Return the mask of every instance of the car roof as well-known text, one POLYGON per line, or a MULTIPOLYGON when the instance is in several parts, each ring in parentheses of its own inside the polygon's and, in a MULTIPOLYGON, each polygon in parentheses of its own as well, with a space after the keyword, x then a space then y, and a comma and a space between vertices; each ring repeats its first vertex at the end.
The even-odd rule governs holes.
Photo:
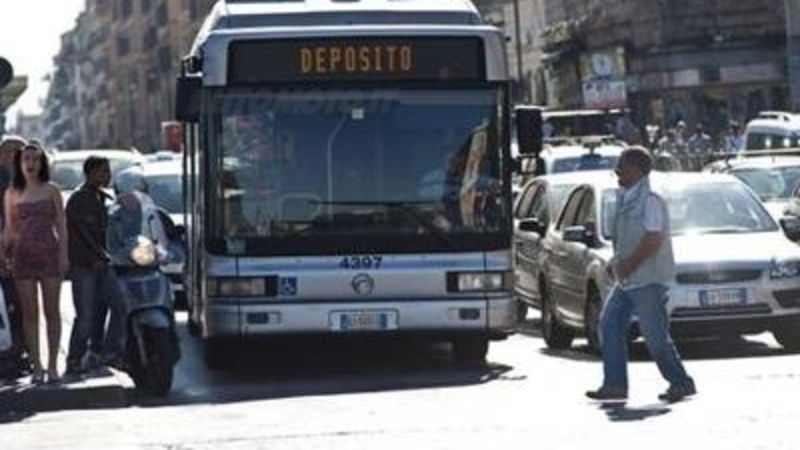
POLYGON ((758 157, 753 157, 734 159, 730 160, 726 163, 722 163, 721 166, 722 170, 730 170, 754 168, 792 167, 796 166, 800 166, 800 156, 756 156, 758 157))
POLYGON ((615 145, 601 145, 592 150, 587 147, 579 145, 565 145, 561 146, 549 146, 544 149, 541 155, 543 159, 560 159, 565 158, 578 157, 592 153, 604 156, 618 156, 624 151, 623 147, 615 145))
POLYGON ((58 161, 67 161, 82 160, 93 155, 105 157, 111 159, 123 159, 138 160, 144 158, 140 153, 128 150, 114 149, 95 149, 93 150, 82 150, 60 151, 54 154, 51 159, 51 162, 58 161))
POLYGON ((182 159, 176 159, 174 160, 167 160, 146 162, 143 166, 143 171, 145 176, 175 175, 180 175, 183 170, 183 163, 182 159))

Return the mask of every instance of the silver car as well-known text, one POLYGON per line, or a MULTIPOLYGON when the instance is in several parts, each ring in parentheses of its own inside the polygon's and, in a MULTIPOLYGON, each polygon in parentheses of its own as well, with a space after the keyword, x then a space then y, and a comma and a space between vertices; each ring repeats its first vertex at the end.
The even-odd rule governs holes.
POLYGON ((514 269, 515 275, 514 294, 517 305, 519 319, 524 321, 529 307, 540 308, 540 288, 543 282, 542 278, 543 240, 551 223, 555 220, 569 193, 575 186, 597 177, 608 178, 608 171, 588 171, 582 173, 579 179, 574 173, 547 175, 536 177, 524 185, 514 207, 514 269))
MULTIPOLYGON (((651 178, 652 188, 661 194, 668 204, 676 265, 676 277, 671 286, 668 310, 675 336, 717 336, 752 334, 771 331, 780 344, 789 349, 800 349, 800 248, 788 239, 798 237, 798 219, 787 219, 779 226, 751 190, 734 177, 726 175, 679 173, 652 173, 651 178)), ((543 329, 546 342, 551 348, 568 348, 576 334, 582 333, 588 337, 591 347, 598 349, 597 324, 602 302, 612 287, 612 281, 606 277, 606 268, 613 254, 611 243, 611 228, 616 200, 616 179, 610 172, 606 178, 578 186, 571 193, 557 221, 552 225, 544 242, 543 329)))

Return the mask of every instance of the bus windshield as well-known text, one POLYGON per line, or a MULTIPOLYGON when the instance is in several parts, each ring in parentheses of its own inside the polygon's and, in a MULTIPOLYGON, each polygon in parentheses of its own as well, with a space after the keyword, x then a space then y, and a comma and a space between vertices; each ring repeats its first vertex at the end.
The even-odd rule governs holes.
POLYGON ((330 251, 334 248, 353 249, 359 243, 373 251, 431 251, 431 247, 460 252, 478 237, 503 234, 510 225, 499 140, 502 114, 502 90, 486 88, 469 90, 402 90, 398 89, 293 91, 229 90, 217 97, 215 119, 219 131, 212 162, 216 176, 209 219, 213 236, 220 240, 241 239, 247 242, 245 252, 265 253, 291 242, 313 241, 330 251))

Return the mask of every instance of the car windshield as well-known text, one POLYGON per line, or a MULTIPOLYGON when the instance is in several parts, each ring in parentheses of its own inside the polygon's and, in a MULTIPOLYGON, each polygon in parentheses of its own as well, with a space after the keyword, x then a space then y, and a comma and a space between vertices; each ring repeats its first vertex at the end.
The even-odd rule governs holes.
POLYGON ((554 160, 551 173, 557 173, 578 171, 613 169, 615 167, 618 157, 614 156, 593 154, 587 154, 578 157, 558 158, 554 160))
POLYGON ((155 175, 147 176, 148 191, 156 205, 164 209, 171 214, 178 214, 183 213, 184 209, 183 199, 182 180, 179 173, 166 175, 155 175))
POLYGON ((741 180, 751 188, 762 200, 766 201, 780 199, 786 199, 792 197, 794 191, 800 181, 800 165, 798 166, 766 168, 757 168, 737 169, 730 172, 735 176, 741 180))
POLYGON ((223 96, 219 105, 220 130, 218 160, 222 175, 215 189, 219 200, 211 217, 214 236, 265 240, 282 237, 393 236, 436 236, 452 250, 454 244, 440 235, 501 233, 506 209, 500 147, 497 143, 499 90, 493 89, 432 91, 380 90, 358 92, 356 99, 347 91, 307 91, 223 96))
MULTIPOLYGON (((51 180, 63 190, 73 190, 78 188, 84 181, 83 166, 85 159, 72 159, 56 160, 51 163, 50 170, 51 180)), ((118 172, 136 164, 133 159, 116 157, 118 158, 109 158, 110 166, 112 174, 112 181, 114 175, 118 172)))
MULTIPOLYGON (((668 187, 658 190, 668 205, 672 235, 692 234, 697 235, 707 234, 768 232, 778 230, 778 226, 756 197, 741 184, 728 182, 686 184, 675 187, 668 187)), ((603 233, 606 238, 611 239, 617 196, 617 189, 609 189, 603 192, 603 233)))

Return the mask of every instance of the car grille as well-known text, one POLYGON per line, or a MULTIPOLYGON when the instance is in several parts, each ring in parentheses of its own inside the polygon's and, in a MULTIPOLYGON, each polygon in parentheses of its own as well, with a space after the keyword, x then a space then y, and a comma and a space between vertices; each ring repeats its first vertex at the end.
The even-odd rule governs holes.
POLYGON ((729 316, 752 315, 771 314, 772 310, 768 304, 764 303, 757 303, 755 304, 740 305, 719 307, 695 308, 676 308, 672 313, 672 318, 690 318, 712 316, 729 316))
POLYGON ((800 289, 792 289, 788 290, 782 290, 774 291, 773 295, 780 305, 781 307, 788 308, 795 308, 800 307, 800 289))
POLYGON ((681 284, 716 284, 749 281, 759 279, 762 274, 762 270, 758 269, 742 269, 738 270, 704 271, 679 273, 676 277, 677 282, 681 284))

